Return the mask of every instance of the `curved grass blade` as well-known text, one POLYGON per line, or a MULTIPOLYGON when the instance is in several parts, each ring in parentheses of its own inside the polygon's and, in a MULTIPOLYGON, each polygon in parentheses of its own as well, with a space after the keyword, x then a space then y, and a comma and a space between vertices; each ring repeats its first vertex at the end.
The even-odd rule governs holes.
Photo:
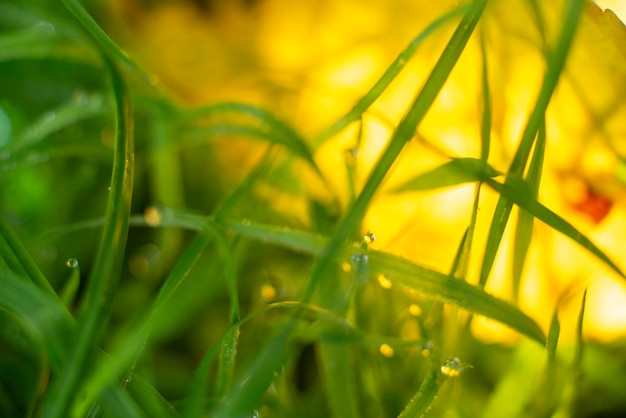
POLYGON ((314 265, 310 281, 303 295, 303 301, 309 301, 319 282, 324 278, 334 256, 361 221, 370 202, 394 162, 406 144, 413 137, 417 127, 433 103, 455 65, 481 16, 487 0, 474 0, 466 12, 421 90, 417 96, 407 114, 402 120, 393 135, 390 142, 374 168, 362 191, 341 220, 330 242, 314 265))
MULTIPOLYGON (((524 130, 517 150, 507 175, 522 175, 540 126, 544 119, 546 110, 562 71, 580 18, 585 0, 570 0, 567 4, 566 10, 563 16, 563 26, 553 53, 548 58, 547 71, 537 99, 524 130)), ((497 203, 489 233, 478 282, 481 286, 485 285, 492 268, 507 223, 511 212, 512 204, 501 197, 497 203)))
POLYGON ((392 63, 381 77, 374 85, 354 106, 350 111, 322 132, 314 137, 311 142, 314 150, 320 147, 323 143, 346 127, 351 123, 361 118, 363 114, 386 89, 405 66, 408 61, 415 53, 420 44, 436 30, 453 18, 459 15, 465 11, 467 7, 464 5, 442 16, 434 21, 415 38, 411 42, 398 56, 392 63))
POLYGON ((167 301, 187 276, 193 266, 197 261, 211 239, 213 231, 200 233, 191 243, 183 254, 166 279, 155 301, 146 318, 142 319, 140 328, 125 333, 121 339, 124 343, 114 357, 105 358, 96 367, 93 373, 93 377, 85 384, 84 389, 85 394, 80 402, 76 404, 73 411, 75 416, 82 416, 101 391, 118 377, 126 380, 130 376, 135 363, 149 336, 160 309, 167 301))
POLYGON ((70 314, 59 301, 48 293, 37 287, 31 282, 22 279, 10 271, 2 270, 0 274, 0 308, 14 313, 25 321, 42 339, 42 345, 45 349, 52 369, 56 372, 60 371, 69 353, 69 347, 71 347, 76 326, 70 314))
POLYGON ((58 56, 67 59, 86 61, 92 61, 84 58, 91 56, 98 57, 82 45, 77 43, 71 43, 66 40, 56 36, 45 30, 29 29, 31 30, 20 30, 0 35, 0 62, 3 62, 26 59, 40 59, 53 56, 58 56))
MULTIPOLYGON (((536 323, 517 308, 463 281, 453 278, 448 275, 413 263, 407 260, 382 252, 370 250, 369 255, 370 269, 381 271, 394 282, 416 290, 424 294, 438 298, 470 311, 498 321, 512 328, 538 342, 544 345, 545 337, 541 329, 536 323)), ((326 247, 327 238, 314 234, 263 225, 256 225, 230 222, 226 225, 234 232, 260 241, 282 246, 292 250, 319 256, 326 247)), ((338 255, 349 259, 359 247, 346 245, 337 251, 338 255)))
POLYGON ((75 100, 71 101, 54 110, 47 112, 38 119, 29 125, 28 129, 15 141, 14 145, 8 149, 12 152, 21 151, 27 148, 35 146, 41 141, 50 135, 81 120, 89 118, 103 113, 105 109, 104 101, 101 95, 97 94, 90 94, 75 100))
POLYGON ((234 134, 249 136, 267 140, 284 146, 296 155, 306 160, 319 174, 319 170, 305 141, 288 125, 274 116, 270 111, 248 104, 225 102, 211 105, 191 110, 183 116, 186 118, 197 121, 206 118, 224 117, 230 115, 237 115, 254 122, 254 126, 248 126, 244 123, 213 123, 209 122, 209 126, 194 127, 189 133, 194 135, 199 134, 219 135, 234 134))
POLYGON ((525 180, 515 176, 509 176, 504 184, 499 183, 491 179, 484 179, 485 183, 501 195, 501 200, 505 199, 510 202, 515 204, 532 215, 557 231, 568 237, 594 255, 602 261, 622 278, 626 280, 626 276, 621 270, 610 258, 589 239, 573 226, 558 215, 540 203, 534 198, 533 193, 525 180))
POLYGON ((76 18, 89 33, 98 43, 103 50, 110 56, 119 60, 129 67, 136 71, 141 72, 136 65, 126 53, 119 47, 115 43, 102 29, 92 17, 77 0, 62 0, 62 2, 65 6, 76 18))
POLYGON ((482 315, 495 320, 512 328, 541 344, 545 344, 545 337, 540 327, 529 317, 509 303, 503 301, 464 281, 456 279, 448 275, 413 263, 407 260, 383 252, 371 251, 370 256, 370 262, 373 268, 381 271, 394 282, 460 307, 471 312, 482 315))
POLYGON ((403 184, 391 190, 392 193, 397 193, 411 191, 419 191, 436 189, 454 186, 461 184, 480 181, 485 178, 495 177, 501 175, 483 160, 471 158, 456 158, 430 171, 421 174, 409 180, 403 184))
POLYGON ((47 393, 44 402, 44 418, 61 418, 65 416, 75 398, 78 387, 84 377, 87 364, 97 344, 108 316, 112 299, 112 290, 115 286, 121 269, 128 231, 130 208, 132 193, 134 162, 134 144, 132 132, 132 113, 129 92, 115 65, 104 57, 110 72, 115 98, 115 116, 116 132, 112 179, 103 232, 95 264, 89 279, 87 293, 83 309, 79 315, 76 339, 63 371, 47 393))

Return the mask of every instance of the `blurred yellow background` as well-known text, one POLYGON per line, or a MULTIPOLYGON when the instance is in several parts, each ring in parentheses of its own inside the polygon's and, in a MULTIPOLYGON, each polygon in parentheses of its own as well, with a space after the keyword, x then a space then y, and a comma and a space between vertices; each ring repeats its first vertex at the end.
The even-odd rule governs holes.
MULTIPOLYGON (((312 138, 349 110, 364 95, 396 57, 430 22, 459 5, 458 1, 358 0, 289 2, 276 0, 241 1, 147 2, 118 0, 112 4, 106 27, 154 79, 184 106, 236 100, 269 108, 307 138, 312 138)), ((448 272, 471 212, 474 185, 417 193, 393 194, 387 191, 411 177, 442 164, 449 157, 480 157, 481 87, 481 36, 486 46, 493 115, 489 164, 505 173, 540 87, 546 67, 546 56, 560 30, 563 1, 539 2, 546 33, 541 33, 528 2, 499 0, 490 2, 482 21, 447 83, 367 213, 362 228, 376 232, 375 247, 448 272)), ((596 242, 622 269, 626 269, 626 164, 626 30, 616 16, 589 3, 582 20, 568 62, 547 113, 547 149, 539 200, 596 242)), ((566 238, 537 221, 524 274, 519 305, 546 329, 558 299, 566 293, 561 310, 563 337, 572 338, 583 289, 588 285, 585 336, 604 341, 626 336, 626 287, 623 281, 566 238)), ((368 109, 361 122, 361 136, 356 122, 316 149, 315 158, 345 208, 353 192, 347 169, 355 169, 354 187, 358 190, 443 49, 455 26, 451 21, 427 39, 386 92, 368 109)), ((469 281, 475 283, 497 195, 485 188, 481 200, 469 281)), ((512 302, 511 275, 512 247, 506 235, 486 290, 512 302)), ((244 170, 253 165, 261 145, 247 144, 224 148, 222 159, 225 170, 244 170)), ((509 341, 516 336, 501 327, 481 320, 473 322, 475 332, 489 341, 509 341)), ((274 198, 282 210, 306 224, 308 216, 296 200, 274 198)), ((625 14, 626 3, 604 1, 603 5, 625 14)), ((258 190, 272 198, 272 190, 258 190)), ((321 194, 312 184, 310 194, 321 194)))

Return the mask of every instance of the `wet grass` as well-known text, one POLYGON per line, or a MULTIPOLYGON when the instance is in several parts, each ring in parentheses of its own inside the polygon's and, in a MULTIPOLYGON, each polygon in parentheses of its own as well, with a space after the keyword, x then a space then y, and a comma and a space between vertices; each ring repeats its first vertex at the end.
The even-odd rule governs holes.
POLYGON ((41 3, 1 3, 0 68, 5 76, 0 106, 6 129, 0 130, 0 199, 0 313, 3 347, 0 375, 0 415, 18 417, 160 417, 423 416, 571 416, 585 398, 586 357, 615 367, 623 359, 583 340, 585 297, 579 288, 559 299, 582 297, 574 347, 560 347, 559 304, 553 312, 548 333, 515 303, 536 220, 578 243, 624 279, 624 272, 588 237, 538 200, 547 138, 545 115, 565 64, 585 2, 568 0, 555 43, 546 47, 545 78, 522 131, 516 152, 506 173, 490 166, 492 109, 486 41, 478 31, 488 0, 476 0, 439 18, 423 29, 349 112, 309 139, 268 110, 245 103, 217 103, 190 109, 180 108, 116 45, 77 1, 65 0, 54 7, 41 3), (374 248, 375 234, 361 236, 363 218, 391 170, 415 135, 473 36, 481 38, 481 67, 476 72, 482 95, 481 157, 454 158, 395 187, 393 194, 476 185, 470 219, 450 269, 429 267, 374 248), (447 30, 450 38, 360 190, 343 210, 328 181, 337 173, 325 172, 316 164, 315 151, 349 126, 357 124, 434 32, 447 30), (325 203, 306 196, 312 220, 309 226, 282 223, 280 213, 256 200, 255 187, 262 183, 290 187, 280 180, 289 164, 298 164, 320 183, 330 197, 325 203), (215 187, 223 173, 203 167, 207 162, 188 153, 189 147, 219 147, 217 140, 234 137, 267 144, 267 150, 227 194, 215 187), (514 207, 521 209, 514 231, 513 302, 505 301, 484 291, 514 207), (498 321, 523 337, 513 348, 481 343, 468 330, 474 314, 498 321), (481 192, 486 186, 500 195, 485 243, 474 236, 481 192), (470 254, 485 246, 477 285, 467 282, 470 254), (206 188, 198 195, 198 177, 206 188))

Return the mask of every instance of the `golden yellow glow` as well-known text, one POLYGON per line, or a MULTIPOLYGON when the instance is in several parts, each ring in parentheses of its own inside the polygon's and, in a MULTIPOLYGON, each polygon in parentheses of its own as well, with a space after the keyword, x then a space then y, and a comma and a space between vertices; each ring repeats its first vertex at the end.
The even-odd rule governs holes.
POLYGON ((387 289, 391 289, 393 286, 393 284, 385 275, 381 274, 377 277, 379 285, 383 288, 387 289))
POLYGON ((394 350, 390 345, 386 344, 381 344, 379 348, 379 352, 385 357, 390 358, 394 356, 394 350))
MULTIPOLYGON (((249 11, 238 1, 216 7, 215 17, 199 16, 190 4, 160 3, 128 27, 142 43, 134 46, 142 63, 185 103, 203 103, 224 100, 261 104, 286 120, 308 139, 347 112, 368 90, 397 55, 425 25, 448 10, 453 2, 430 2, 428 9, 408 0, 389 8, 388 3, 350 0, 320 4, 312 0, 289 2, 265 0, 249 11)), ((620 250, 626 245, 626 188, 616 175, 620 155, 626 155, 624 136, 626 77, 626 60, 618 40, 625 35, 621 27, 611 26, 613 16, 587 7, 566 67, 546 114, 547 145, 539 200, 596 242, 624 269, 626 260, 620 250)), ((416 175, 443 164, 453 156, 476 157, 480 156, 481 86, 481 50, 477 37, 473 37, 435 102, 373 200, 362 224, 376 232, 376 248, 447 272, 469 220, 475 189, 473 184, 439 190, 394 194, 388 191, 416 175)), ((490 165, 503 172, 507 171, 542 84, 546 66, 542 40, 524 1, 492 2, 481 22, 487 53, 492 104, 490 165)), ((519 296, 519 306, 546 329, 558 299, 574 283, 590 280, 585 333, 590 337, 604 340, 626 336, 625 289, 591 255, 536 220, 519 296)), ((450 35, 452 26, 428 39, 379 99, 356 121, 315 150, 314 158, 343 209, 360 191, 430 71, 450 35), (349 180, 349 170, 354 170, 354 184, 349 180)), ((512 303, 512 230, 517 217, 515 209, 485 290, 512 303)), ((467 281, 477 283, 484 245, 498 196, 483 187, 467 281)), ((308 220, 306 196, 286 193, 263 183, 254 192, 295 223, 306 225, 308 220)), ((487 341, 510 343, 520 337, 507 328, 477 316, 471 330, 487 341)), ((229 142, 224 169, 232 169, 250 146, 229 142)), ((162 221, 157 209, 149 207, 144 214, 147 224, 156 226, 162 221)), ((626 16, 624 1, 603 0, 597 2, 626 16)), ((548 12, 548 42, 553 42, 555 27, 561 24, 548 12)), ((393 286, 383 274, 377 280, 383 289, 393 286)), ((415 317, 422 313, 418 305, 411 305, 408 312, 415 317)), ((348 274, 353 267, 346 261, 340 267, 348 274)))
POLYGON ((421 315, 422 314, 422 310, 421 309, 418 305, 414 304, 411 304, 409 307, 409 313, 413 316, 417 317, 421 315))

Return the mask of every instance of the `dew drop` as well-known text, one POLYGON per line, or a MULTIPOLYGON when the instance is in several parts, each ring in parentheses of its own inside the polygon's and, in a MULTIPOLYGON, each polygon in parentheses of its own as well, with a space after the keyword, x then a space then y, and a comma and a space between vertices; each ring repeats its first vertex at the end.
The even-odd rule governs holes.
POLYGON ((358 283, 367 283, 369 276, 369 265, 368 267, 369 256, 362 252, 358 252, 353 255, 351 260, 352 268, 354 275, 353 280, 358 283))
POLYGON ((385 289, 390 289, 393 287, 393 283, 383 274, 379 274, 377 278, 380 286, 385 289))
POLYGON ((148 225, 152 227, 156 227, 160 225, 162 220, 161 211, 160 213, 159 209, 153 206, 148 206, 144 211, 144 219, 148 225))
POLYGON ((366 265, 368 264, 368 260, 369 258, 367 254, 361 253, 354 253, 352 257, 352 261, 353 265, 360 266, 366 265))
POLYGON ((54 25, 49 22, 45 21, 40 21, 35 24, 33 28, 37 31, 43 33, 49 34, 53 34, 55 33, 55 29, 54 25))
POLYGON ((379 348, 379 352, 385 357, 390 358, 394 356, 394 349, 389 345, 385 343, 383 344, 381 344, 379 348))
POLYGON ((472 366, 461 362, 458 358, 455 357, 450 359, 444 360, 441 366, 441 373, 449 377, 456 377, 460 375, 462 371, 466 368, 471 368, 472 366))
POLYGON ((78 267, 79 267, 79 263, 77 259, 75 258, 69 258, 66 262, 66 266, 69 268, 74 269, 78 267))
POLYGON ((363 236, 363 241, 368 244, 372 244, 375 240, 375 234, 369 231, 363 236))

